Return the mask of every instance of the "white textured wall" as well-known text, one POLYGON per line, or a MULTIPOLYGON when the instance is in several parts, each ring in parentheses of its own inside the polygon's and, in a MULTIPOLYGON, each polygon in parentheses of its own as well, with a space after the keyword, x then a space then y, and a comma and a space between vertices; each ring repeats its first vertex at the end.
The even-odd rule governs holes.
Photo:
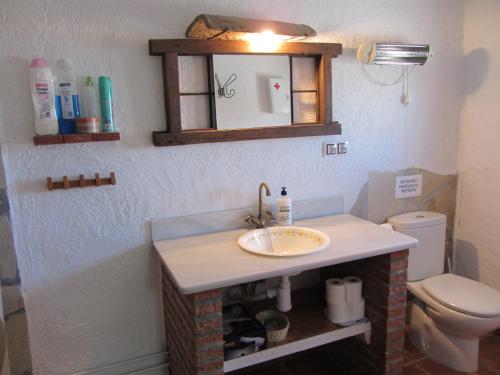
MULTIPOLYGON (((276 198, 280 186, 286 186, 296 200, 344 193, 349 211, 371 171, 390 171, 416 165, 438 173, 456 173, 456 150, 460 103, 458 89, 463 32, 463 2, 455 0, 391 0, 257 1, 63 0, 1 0, 0 5, 0 116, 2 151, 6 167, 18 259, 26 299, 35 375, 65 374, 162 350, 158 270, 152 251, 148 225, 150 219, 255 205, 258 182, 269 181, 276 198), (164 128, 160 58, 148 56, 148 38, 180 38, 189 22, 200 12, 272 19, 310 24, 318 31, 317 41, 344 43, 345 54, 334 62, 334 118, 343 123, 343 139, 351 141, 348 155, 324 159, 320 150, 324 138, 283 139, 164 148, 153 148, 150 132, 164 128), (86 144, 33 147, 33 120, 27 80, 27 65, 34 56, 44 56, 53 62, 61 56, 73 59, 80 74, 109 74, 114 81, 116 121, 123 138, 119 143, 86 144), (352 55, 360 42, 375 39, 381 41, 430 42, 435 50, 434 60, 416 71, 411 81, 412 105, 406 110, 399 102, 402 86, 384 87, 372 84, 352 55), (45 178, 111 172, 116 171, 118 186, 46 192, 45 178)), ((398 70, 374 67, 369 73, 388 82, 398 74, 398 70)))
POLYGON ((464 52, 467 57, 464 66, 465 75, 464 86, 465 102, 462 117, 460 140, 460 160, 459 191, 456 251, 457 268, 461 273, 480 280, 500 290, 500 276, 499 272, 500 256, 500 202, 498 198, 500 191, 500 27, 498 20, 500 13, 500 2, 493 0, 471 0, 466 2, 465 23, 464 52))

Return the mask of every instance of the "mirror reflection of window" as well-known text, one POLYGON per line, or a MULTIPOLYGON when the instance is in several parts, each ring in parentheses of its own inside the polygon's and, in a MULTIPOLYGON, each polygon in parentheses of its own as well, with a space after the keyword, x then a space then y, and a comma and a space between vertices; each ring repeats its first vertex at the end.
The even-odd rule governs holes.
POLYGON ((211 122, 210 95, 214 95, 209 91, 208 70, 209 58, 206 56, 179 56, 179 75, 180 95, 181 117, 181 126, 183 130, 209 129, 212 127, 211 122))
POLYGON ((293 124, 303 124, 316 123, 318 122, 317 113, 317 94, 313 92, 307 92, 305 93, 294 93, 293 96, 294 100, 293 109, 293 124))
POLYGON ((291 57, 292 73, 292 104, 293 112, 292 123, 295 124, 318 123, 318 87, 316 67, 316 59, 313 57, 291 57))

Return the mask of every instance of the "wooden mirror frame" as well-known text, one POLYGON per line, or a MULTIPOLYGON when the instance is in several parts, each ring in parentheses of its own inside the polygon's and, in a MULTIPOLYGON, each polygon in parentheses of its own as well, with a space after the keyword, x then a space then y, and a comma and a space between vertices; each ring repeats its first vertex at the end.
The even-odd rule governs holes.
POLYGON ((155 146, 170 146, 203 143, 277 138, 330 135, 341 135, 341 123, 332 120, 332 71, 331 60, 342 54, 342 45, 335 43, 311 43, 289 42, 283 43, 272 52, 253 51, 247 41, 169 39, 165 40, 149 40, 149 55, 162 57, 162 67, 167 130, 153 132, 153 142, 155 146), (318 122, 314 123, 226 130, 204 129, 182 130, 181 125, 181 117, 178 56, 209 56, 215 54, 268 55, 283 55, 305 57, 303 56, 315 57, 318 87, 318 122))

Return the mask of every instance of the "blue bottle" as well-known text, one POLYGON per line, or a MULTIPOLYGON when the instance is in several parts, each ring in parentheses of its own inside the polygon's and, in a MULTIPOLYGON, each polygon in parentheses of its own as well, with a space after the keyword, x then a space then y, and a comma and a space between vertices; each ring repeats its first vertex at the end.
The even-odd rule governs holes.
POLYGON ((67 134, 76 133, 76 119, 80 117, 78 97, 77 93, 75 76, 70 62, 65 59, 59 59, 56 63, 56 110, 59 126, 59 134, 67 134))

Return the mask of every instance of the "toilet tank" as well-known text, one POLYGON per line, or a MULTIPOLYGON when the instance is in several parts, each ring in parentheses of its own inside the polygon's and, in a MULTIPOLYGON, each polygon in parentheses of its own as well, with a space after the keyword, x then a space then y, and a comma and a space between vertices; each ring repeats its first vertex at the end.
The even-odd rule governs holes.
POLYGON ((416 248, 410 249, 408 263, 408 281, 421 280, 444 273, 445 242, 446 226, 446 216, 439 213, 424 211, 418 211, 398 215, 390 218, 388 221, 396 231, 415 238, 420 242, 416 248))

